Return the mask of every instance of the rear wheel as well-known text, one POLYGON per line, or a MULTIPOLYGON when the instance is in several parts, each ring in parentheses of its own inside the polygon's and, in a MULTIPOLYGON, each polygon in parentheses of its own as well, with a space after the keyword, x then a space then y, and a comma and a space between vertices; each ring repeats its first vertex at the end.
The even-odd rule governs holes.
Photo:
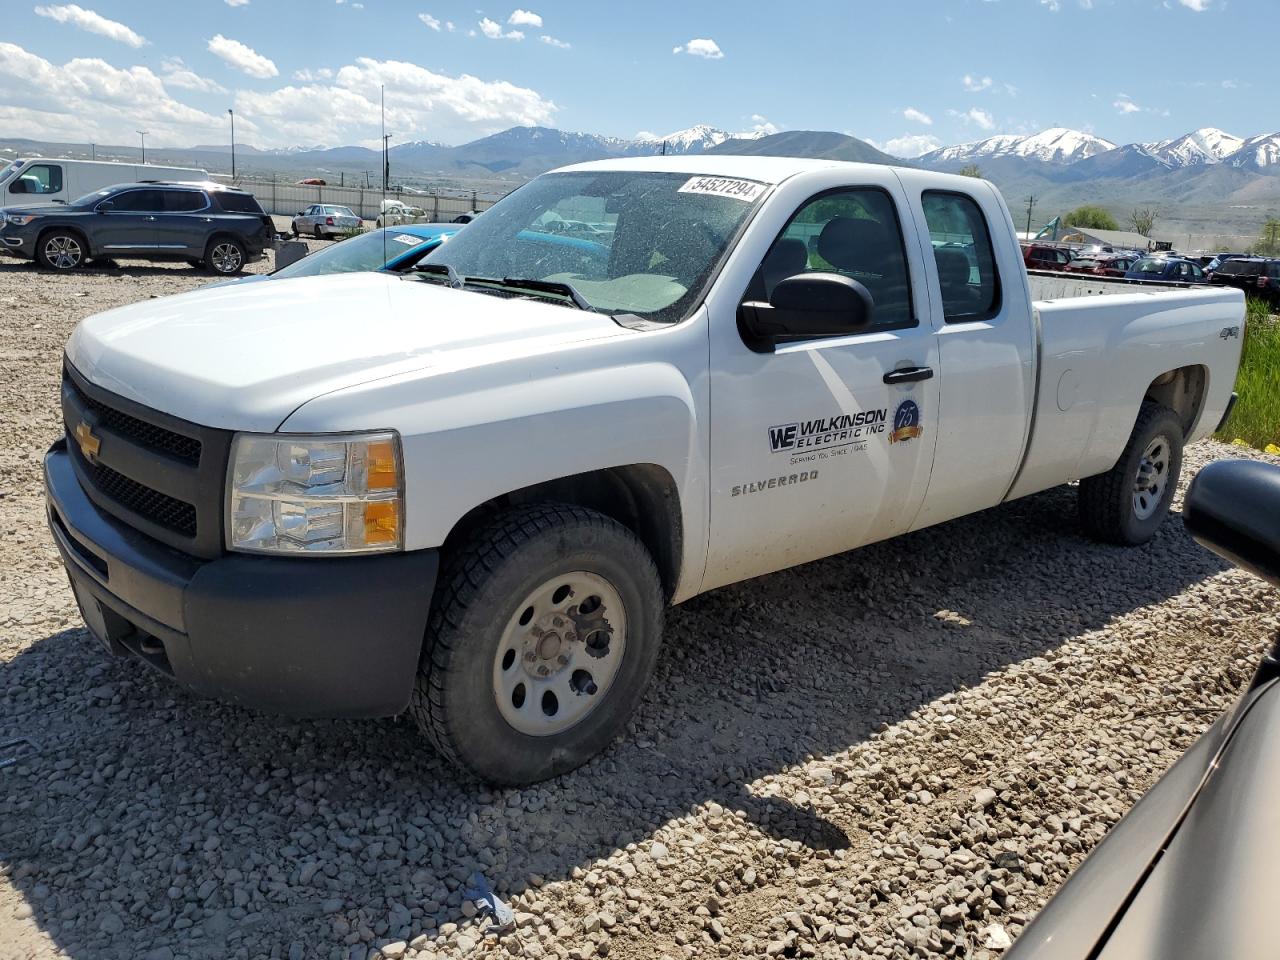
POLYGON ((218 275, 230 275, 240 272, 245 262, 245 251, 243 245, 238 241, 229 237, 219 237, 211 240, 207 248, 205 257, 203 262, 209 271, 218 275))
POLYGON ((421 729, 444 756, 482 779, 511 786, 533 783, 573 769, 604 749, 623 729, 641 697, 658 655, 664 601, 657 570, 647 551, 631 531, 598 512, 561 504, 542 504, 507 512, 474 535, 449 561, 435 598, 411 710, 421 729))
POLYGON ((82 265, 85 261, 87 252, 83 240, 73 232, 61 230, 52 230, 42 235, 37 242, 36 253, 37 263, 43 268, 62 271, 74 269, 82 265))
POLYGON ((1107 473, 1082 480, 1079 487, 1079 512, 1084 529, 1096 539, 1124 545, 1139 545, 1151 539, 1167 514, 1175 492, 1181 469, 1183 438, 1181 422, 1173 410, 1148 400, 1143 404, 1129 441, 1116 465, 1107 473))
POLYGON ((322 231, 319 225, 316 225, 313 230, 315 239, 320 240, 324 238, 322 231))

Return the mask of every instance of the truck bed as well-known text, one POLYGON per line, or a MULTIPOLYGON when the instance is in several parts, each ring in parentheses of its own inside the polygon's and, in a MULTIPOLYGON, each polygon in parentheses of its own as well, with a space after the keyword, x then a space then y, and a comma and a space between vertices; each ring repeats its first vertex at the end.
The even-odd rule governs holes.
POLYGON ((1027 271, 1030 283, 1032 301, 1056 300, 1087 296, 1104 296, 1122 293, 1155 292, 1206 288, 1208 284, 1198 284, 1134 280, 1050 271, 1027 271))

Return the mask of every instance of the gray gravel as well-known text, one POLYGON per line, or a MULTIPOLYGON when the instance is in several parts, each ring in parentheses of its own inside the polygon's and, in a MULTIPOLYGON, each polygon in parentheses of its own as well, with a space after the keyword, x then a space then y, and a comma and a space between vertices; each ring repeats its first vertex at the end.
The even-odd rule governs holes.
MULTIPOLYGON (((407 722, 291 722, 196 699, 134 662, 112 660, 85 636, 44 525, 38 460, 58 432, 56 395, 60 347, 76 320, 100 309, 208 282, 189 268, 149 267, 55 278, 0 260, 0 737, 34 735, 43 749, 0 774, 0 957, 148 958, 551 957, 996 957, 1108 829, 1234 697, 1278 620, 1276 595, 1192 544, 1175 516, 1148 547, 1130 551, 1084 541, 1073 522, 1074 491, 1060 489, 934 529, 701 597, 672 612, 659 672, 627 738, 581 770, 535 789, 494 791, 460 778, 434 755, 407 722), (517 910, 516 932, 494 937, 461 892, 476 870, 517 910)), ((1206 443, 1187 452, 1186 475, 1217 456, 1262 455, 1206 443)))

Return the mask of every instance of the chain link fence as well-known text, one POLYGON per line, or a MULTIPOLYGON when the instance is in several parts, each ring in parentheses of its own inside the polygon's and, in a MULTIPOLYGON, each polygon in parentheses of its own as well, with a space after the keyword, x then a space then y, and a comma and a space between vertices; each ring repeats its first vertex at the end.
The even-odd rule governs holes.
MULTIPOLYGON (((462 214, 482 211, 493 205, 500 198, 473 191, 452 190, 429 193, 408 192, 400 188, 389 189, 385 194, 381 188, 287 183, 271 180, 237 177, 234 182, 237 187, 251 191, 268 214, 291 217, 311 205, 319 203, 346 206, 364 220, 374 220, 380 214, 382 199, 397 200, 407 205, 424 209, 432 222, 448 222, 462 214)), ((231 182, 229 177, 214 177, 223 182, 231 182)))

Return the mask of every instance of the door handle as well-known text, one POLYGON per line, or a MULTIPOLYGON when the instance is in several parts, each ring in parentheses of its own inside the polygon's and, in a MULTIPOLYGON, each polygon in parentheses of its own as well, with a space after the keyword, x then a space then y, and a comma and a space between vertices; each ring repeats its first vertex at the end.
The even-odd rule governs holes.
POLYGON ((892 385, 922 381, 931 379, 935 373, 931 367, 917 367, 900 368, 884 374, 883 383, 892 385))
POLYGON ((144 220, 151 221, 155 221, 157 218, 154 216, 147 216, 144 220))

